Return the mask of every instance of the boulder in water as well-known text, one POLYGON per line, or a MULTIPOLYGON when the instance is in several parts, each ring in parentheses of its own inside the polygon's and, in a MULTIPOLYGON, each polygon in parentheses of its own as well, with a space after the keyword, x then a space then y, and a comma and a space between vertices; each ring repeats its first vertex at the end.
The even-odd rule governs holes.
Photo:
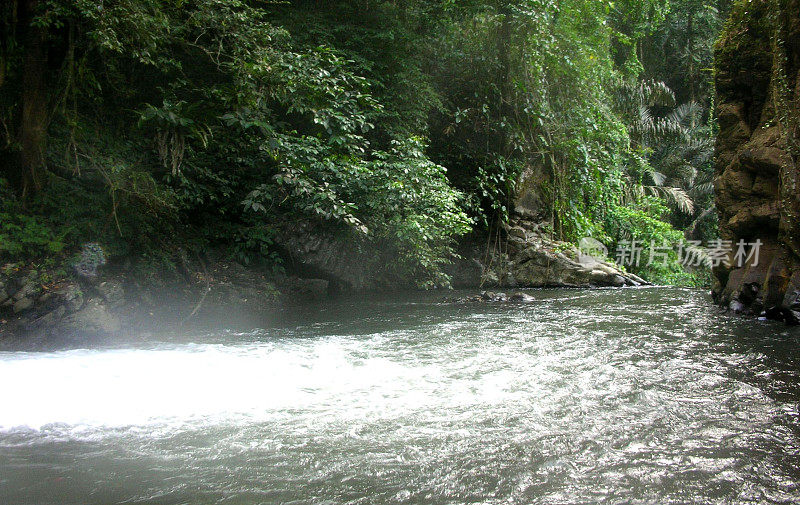
POLYGON ((508 297, 505 293, 499 292, 485 291, 480 294, 482 301, 493 302, 503 302, 508 301, 508 297))
POLYGON ((535 301, 534 297, 525 293, 518 292, 513 294, 509 297, 509 301, 513 302, 524 303, 531 303, 535 301))

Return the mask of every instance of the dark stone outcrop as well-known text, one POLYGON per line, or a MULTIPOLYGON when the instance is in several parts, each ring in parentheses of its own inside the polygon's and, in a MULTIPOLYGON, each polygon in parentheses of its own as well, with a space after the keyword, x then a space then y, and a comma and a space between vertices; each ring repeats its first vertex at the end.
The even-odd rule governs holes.
POLYGON ((715 49, 716 65, 717 112, 720 129, 717 141, 715 189, 720 220, 720 236, 734 246, 741 241, 751 244, 759 240, 763 243, 757 263, 754 258, 740 266, 732 257, 714 270, 715 282, 713 292, 716 301, 734 311, 791 321, 797 320, 797 299, 800 292, 800 209, 798 151, 800 138, 800 0, 758 0, 738 3, 715 49))
POLYGON ((380 250, 371 246, 353 231, 345 230, 328 230, 321 226, 301 221, 297 221, 280 225, 275 245, 280 249, 288 267, 294 272, 304 277, 318 278, 329 281, 331 293, 340 292, 374 290, 389 285, 380 266, 385 264, 380 257, 380 250))
MULTIPOLYGON (((612 287, 637 286, 649 283, 634 275, 625 272, 614 264, 580 255, 578 249, 573 245, 550 239, 549 227, 544 221, 544 211, 539 205, 535 185, 529 181, 522 184, 513 218, 504 226, 496 243, 480 244, 474 237, 463 241, 458 250, 458 257, 445 270, 455 288, 497 287, 503 288, 572 287, 612 287)), ((283 223, 276 238, 276 243, 285 259, 287 266, 294 274, 328 280, 330 293, 411 289, 415 287, 410 276, 397 276, 398 269, 391 268, 392 263, 398 261, 389 248, 383 248, 351 232, 343 230, 328 230, 321 226, 305 222, 283 223)))
POLYGON ((142 271, 118 265, 112 267, 72 269, 69 275, 56 278, 53 272, 35 269, 19 264, 0 265, 0 348, 32 348, 65 345, 85 345, 119 339, 136 339, 142 334, 221 325, 259 325, 260 321, 288 308, 327 299, 330 293, 329 281, 317 278, 302 278, 273 273, 254 266, 248 267, 223 258, 207 261, 183 261, 178 273, 168 269, 145 275, 142 271))

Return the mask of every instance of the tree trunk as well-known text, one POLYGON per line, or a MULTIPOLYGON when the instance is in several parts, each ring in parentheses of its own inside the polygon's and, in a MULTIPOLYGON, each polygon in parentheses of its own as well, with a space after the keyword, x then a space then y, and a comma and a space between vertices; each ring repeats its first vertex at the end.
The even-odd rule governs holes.
POLYGON ((13 2, 4 7, 0 8, 0 26, 2 30, 0 33, 0 88, 2 88, 6 78, 8 62, 11 49, 11 43, 15 36, 15 29, 17 21, 17 0, 13 0, 13 2))
MULTIPOLYGON (((497 50, 499 63, 498 74, 498 83, 500 91, 498 112, 501 120, 507 123, 511 120, 511 101, 512 97, 511 66, 510 60, 511 30, 512 15, 510 7, 507 3, 502 2, 499 11, 501 17, 501 21, 497 38, 497 50)), ((501 134, 499 152, 505 156, 509 155, 510 148, 510 144, 507 132, 508 124, 501 134)))
POLYGON ((21 99, 21 114, 19 134, 20 152, 20 174, 16 178, 21 186, 23 197, 43 189, 44 181, 44 151, 47 137, 46 133, 48 118, 48 97, 46 81, 47 59, 46 29, 30 25, 39 0, 27 0, 22 4, 26 14, 20 20, 26 24, 25 50, 23 68, 23 87, 21 99))
MULTIPOLYGON (((687 45, 686 50, 689 58, 688 81, 689 79, 690 99, 691 102, 696 102, 697 99, 696 94, 695 73, 694 50, 694 13, 690 11, 688 15, 687 26, 687 45)), ((694 127, 694 115, 692 118, 692 127, 694 127)))

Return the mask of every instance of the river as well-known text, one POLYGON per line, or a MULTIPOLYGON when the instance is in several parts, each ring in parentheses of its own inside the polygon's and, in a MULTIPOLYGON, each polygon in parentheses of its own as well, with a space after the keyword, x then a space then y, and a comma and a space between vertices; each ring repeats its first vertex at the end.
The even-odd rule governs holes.
POLYGON ((0 353, 0 504, 39 504, 368 504, 791 503, 800 503, 800 331, 780 325, 720 315, 704 292, 673 288, 530 291, 538 300, 531 304, 442 303, 443 294, 420 294, 342 301, 309 307, 258 329, 151 337, 98 348, 0 353))

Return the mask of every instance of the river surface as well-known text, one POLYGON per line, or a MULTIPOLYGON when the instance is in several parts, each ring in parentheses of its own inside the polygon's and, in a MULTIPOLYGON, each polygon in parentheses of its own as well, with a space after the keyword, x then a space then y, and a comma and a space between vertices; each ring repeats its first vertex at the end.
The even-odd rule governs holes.
POLYGON ((396 298, 345 301, 306 308, 286 321, 263 325, 265 329, 149 338, 102 348, 0 353, 0 503, 5 504, 344 504, 573 504, 800 503, 800 332, 782 325, 721 316, 703 292, 666 288, 593 291, 557 290, 530 291, 539 301, 530 305, 442 303, 443 294, 418 294, 396 298))

